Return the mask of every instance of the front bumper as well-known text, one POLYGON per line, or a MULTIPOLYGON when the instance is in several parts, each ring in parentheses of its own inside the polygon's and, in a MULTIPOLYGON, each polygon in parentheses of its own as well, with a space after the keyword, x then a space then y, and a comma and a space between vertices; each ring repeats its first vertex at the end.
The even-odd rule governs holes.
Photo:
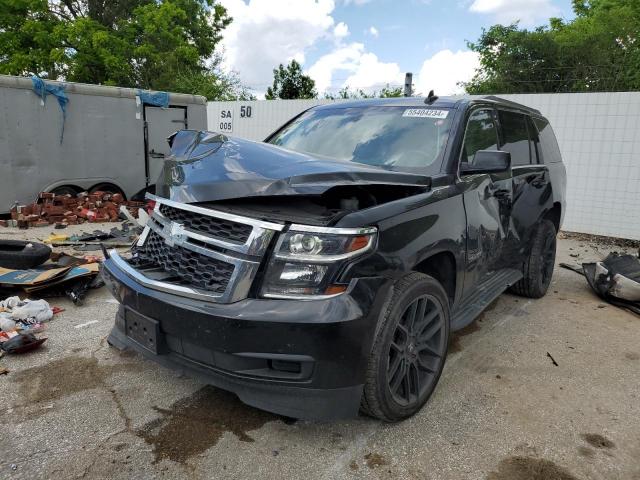
POLYGON ((150 288, 130 276, 111 259, 106 259, 102 266, 102 277, 120 304, 114 327, 107 341, 119 349, 132 349, 157 362, 218 387, 235 393, 244 403, 272 412, 296 418, 316 420, 329 420, 354 417, 358 412, 367 363, 379 314, 391 290, 391 281, 381 278, 365 278, 354 282, 348 293, 330 299, 307 301, 264 299, 247 299, 228 304, 208 302, 150 288), (150 329, 157 328, 157 336, 151 346, 134 335, 128 336, 127 331, 134 318, 150 329))

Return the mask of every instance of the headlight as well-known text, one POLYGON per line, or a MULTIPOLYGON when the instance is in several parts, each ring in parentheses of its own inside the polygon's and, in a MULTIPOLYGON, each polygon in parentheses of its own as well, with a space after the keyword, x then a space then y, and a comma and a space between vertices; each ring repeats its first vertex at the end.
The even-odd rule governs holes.
POLYGON ((288 231, 280 234, 263 282, 261 293, 263 297, 280 298, 324 298, 344 292, 347 285, 333 285, 331 282, 342 265, 351 258, 363 254, 372 248, 377 231, 375 227, 359 228, 332 228, 292 225, 288 231))

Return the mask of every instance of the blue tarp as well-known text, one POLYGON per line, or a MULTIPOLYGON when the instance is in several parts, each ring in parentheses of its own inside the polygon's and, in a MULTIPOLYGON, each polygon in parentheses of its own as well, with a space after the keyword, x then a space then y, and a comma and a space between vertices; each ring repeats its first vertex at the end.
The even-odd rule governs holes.
POLYGON ((69 100, 65 92, 65 86, 62 84, 58 85, 47 82, 33 74, 32 78, 33 90, 38 96, 42 98, 43 103, 46 102, 46 98, 49 93, 56 97, 62 113, 62 125, 60 139, 60 143, 62 143, 64 132, 64 128, 66 117, 66 106, 69 100))
POLYGON ((138 89, 138 95, 143 103, 145 104, 162 107, 163 108, 168 108, 170 100, 169 93, 165 92, 153 92, 145 91, 138 89))

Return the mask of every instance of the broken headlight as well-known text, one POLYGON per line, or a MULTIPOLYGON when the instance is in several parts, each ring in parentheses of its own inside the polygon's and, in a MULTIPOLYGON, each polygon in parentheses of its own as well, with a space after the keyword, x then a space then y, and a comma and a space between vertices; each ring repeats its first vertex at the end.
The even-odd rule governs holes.
POLYGON ((325 298, 342 293, 346 290, 346 285, 331 284, 345 262, 370 250, 374 243, 377 231, 376 227, 356 228, 332 228, 292 225, 289 230, 280 234, 263 282, 261 293, 262 297, 279 298, 298 298, 302 299, 325 298))

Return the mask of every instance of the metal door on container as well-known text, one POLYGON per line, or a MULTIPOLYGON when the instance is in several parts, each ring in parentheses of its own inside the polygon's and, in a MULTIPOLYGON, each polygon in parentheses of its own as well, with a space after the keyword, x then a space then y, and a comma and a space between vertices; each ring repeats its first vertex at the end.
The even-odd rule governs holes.
POLYGON ((166 108, 145 105, 144 110, 145 132, 145 143, 146 151, 145 155, 146 167, 147 185, 151 184, 155 184, 162 171, 165 157, 169 154, 170 148, 167 141, 167 137, 178 130, 188 128, 187 107, 183 106, 170 106, 166 108))

